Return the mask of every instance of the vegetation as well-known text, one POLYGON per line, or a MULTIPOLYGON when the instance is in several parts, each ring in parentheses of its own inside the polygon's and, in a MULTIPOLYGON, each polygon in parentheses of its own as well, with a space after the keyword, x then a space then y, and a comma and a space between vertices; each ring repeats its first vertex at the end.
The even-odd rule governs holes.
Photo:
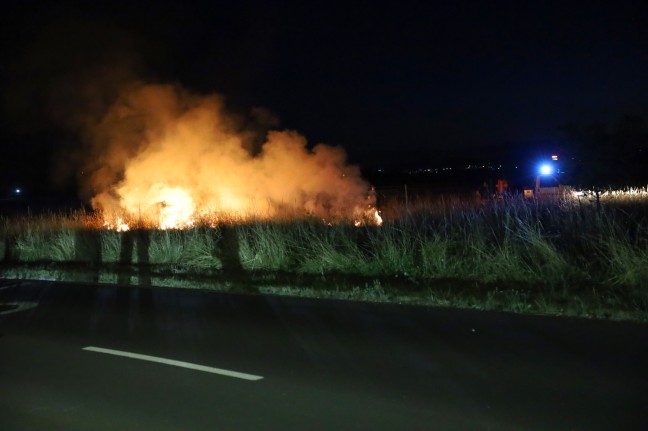
POLYGON ((26 276, 27 271, 89 271, 119 280, 119 274, 137 269, 140 279, 145 267, 147 284, 180 284, 201 288, 242 289, 255 292, 452 306, 513 311, 648 320, 648 191, 635 189, 632 193, 603 193, 600 207, 581 197, 559 201, 529 201, 517 196, 485 201, 445 197, 409 203, 406 209, 400 202, 381 202, 384 225, 355 227, 352 222, 329 224, 319 219, 221 224, 211 228, 206 222, 184 230, 161 230, 138 228, 125 232, 102 229, 97 215, 82 213, 1 219, 0 228, 0 256, 3 276, 26 276))
POLYGON ((648 171, 646 167, 648 160, 648 122, 644 118, 634 115, 624 115, 612 122, 587 124, 567 124, 561 127, 563 145, 559 152, 561 156, 561 169, 569 174, 570 179, 569 184, 582 188, 587 188, 592 196, 596 199, 610 187, 616 187, 645 184, 648 179, 648 171))

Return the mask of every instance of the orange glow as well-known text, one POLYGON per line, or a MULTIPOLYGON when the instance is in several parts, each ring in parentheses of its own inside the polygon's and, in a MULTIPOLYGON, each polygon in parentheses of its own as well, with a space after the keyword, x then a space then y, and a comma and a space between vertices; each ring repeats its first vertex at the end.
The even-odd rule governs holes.
POLYGON ((104 228, 118 231, 119 232, 124 232, 130 230, 130 229, 129 225, 125 223, 121 217, 117 217, 117 218, 114 223, 109 222, 111 221, 105 220, 103 224, 104 228))
POLYGON ((361 177, 358 167, 347 165, 344 149, 321 144, 310 147, 303 136, 293 131, 271 131, 263 138, 238 125, 236 120, 226 112, 220 96, 197 96, 174 86, 156 85, 137 85, 124 92, 90 133, 94 147, 92 161, 86 171, 91 171, 89 188, 98 191, 92 200, 93 207, 102 211, 108 228, 127 231, 128 227, 122 220, 133 220, 162 229, 185 229, 202 220, 236 220, 317 217, 330 222, 362 220, 360 224, 381 224, 382 220, 375 208, 375 193, 361 177))
POLYGON ((375 210, 374 212, 374 216, 375 224, 380 226, 381 224, 382 226, 383 221, 382 217, 380 215, 378 210, 375 210))

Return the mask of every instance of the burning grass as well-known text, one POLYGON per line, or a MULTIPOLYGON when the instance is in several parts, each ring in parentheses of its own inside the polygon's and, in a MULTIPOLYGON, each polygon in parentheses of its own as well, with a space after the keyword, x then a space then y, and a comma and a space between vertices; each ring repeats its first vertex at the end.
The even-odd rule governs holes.
POLYGON ((648 199, 633 199, 626 201, 613 194, 600 207, 583 198, 566 201, 534 202, 514 197, 489 202, 449 197, 408 203, 407 208, 397 202, 381 202, 384 225, 358 224, 352 219, 329 221, 314 217, 286 218, 275 220, 246 218, 232 219, 203 217, 185 229, 158 229, 137 220, 130 220, 130 230, 123 232, 104 228, 102 218, 96 214, 84 213, 3 219, 0 227, 5 246, 2 256, 5 266, 81 262, 88 266, 119 271, 125 268, 145 267, 154 274, 169 274, 174 276, 244 278, 263 292, 295 294, 296 290, 310 296, 367 299, 382 301, 408 302, 515 311, 646 319, 648 308, 648 199), (264 281, 283 278, 303 280, 288 287, 269 286, 264 281))
POLYGON ((136 82, 123 86, 104 112, 85 121, 82 135, 87 151, 82 182, 87 193, 92 193, 92 207, 103 212, 105 226, 124 231, 143 224, 163 229, 176 228, 185 229, 201 225, 205 219, 211 226, 238 221, 283 219, 286 213, 307 214, 333 222, 351 218, 362 225, 368 211, 375 220, 375 200, 368 183, 362 178, 358 167, 347 163, 345 150, 321 143, 309 144, 306 138, 293 130, 272 130, 277 124, 270 113, 257 109, 247 117, 229 112, 222 96, 192 93, 178 85, 148 84, 136 82))

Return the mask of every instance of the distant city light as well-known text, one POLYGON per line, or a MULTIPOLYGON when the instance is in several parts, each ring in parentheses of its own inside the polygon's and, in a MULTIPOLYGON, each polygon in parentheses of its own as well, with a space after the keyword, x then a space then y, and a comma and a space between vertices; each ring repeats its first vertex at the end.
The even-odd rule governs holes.
POLYGON ((16 188, 15 191, 16 194, 20 194, 21 193, 21 189, 20 188, 16 188))
POLYGON ((552 155, 551 158, 553 161, 557 161, 558 159, 558 155, 552 155))
POLYGON ((539 170, 541 175, 551 175, 554 171, 553 167, 549 164, 544 164, 540 166, 539 170))

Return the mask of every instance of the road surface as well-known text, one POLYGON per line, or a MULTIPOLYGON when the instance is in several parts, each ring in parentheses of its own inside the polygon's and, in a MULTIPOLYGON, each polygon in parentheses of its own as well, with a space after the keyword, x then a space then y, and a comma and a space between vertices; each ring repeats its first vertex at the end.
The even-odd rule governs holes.
POLYGON ((551 430, 648 430, 648 325, 374 304, 225 294, 186 290, 64 284, 49 282, 0 283, 0 419, 0 430, 551 430))

